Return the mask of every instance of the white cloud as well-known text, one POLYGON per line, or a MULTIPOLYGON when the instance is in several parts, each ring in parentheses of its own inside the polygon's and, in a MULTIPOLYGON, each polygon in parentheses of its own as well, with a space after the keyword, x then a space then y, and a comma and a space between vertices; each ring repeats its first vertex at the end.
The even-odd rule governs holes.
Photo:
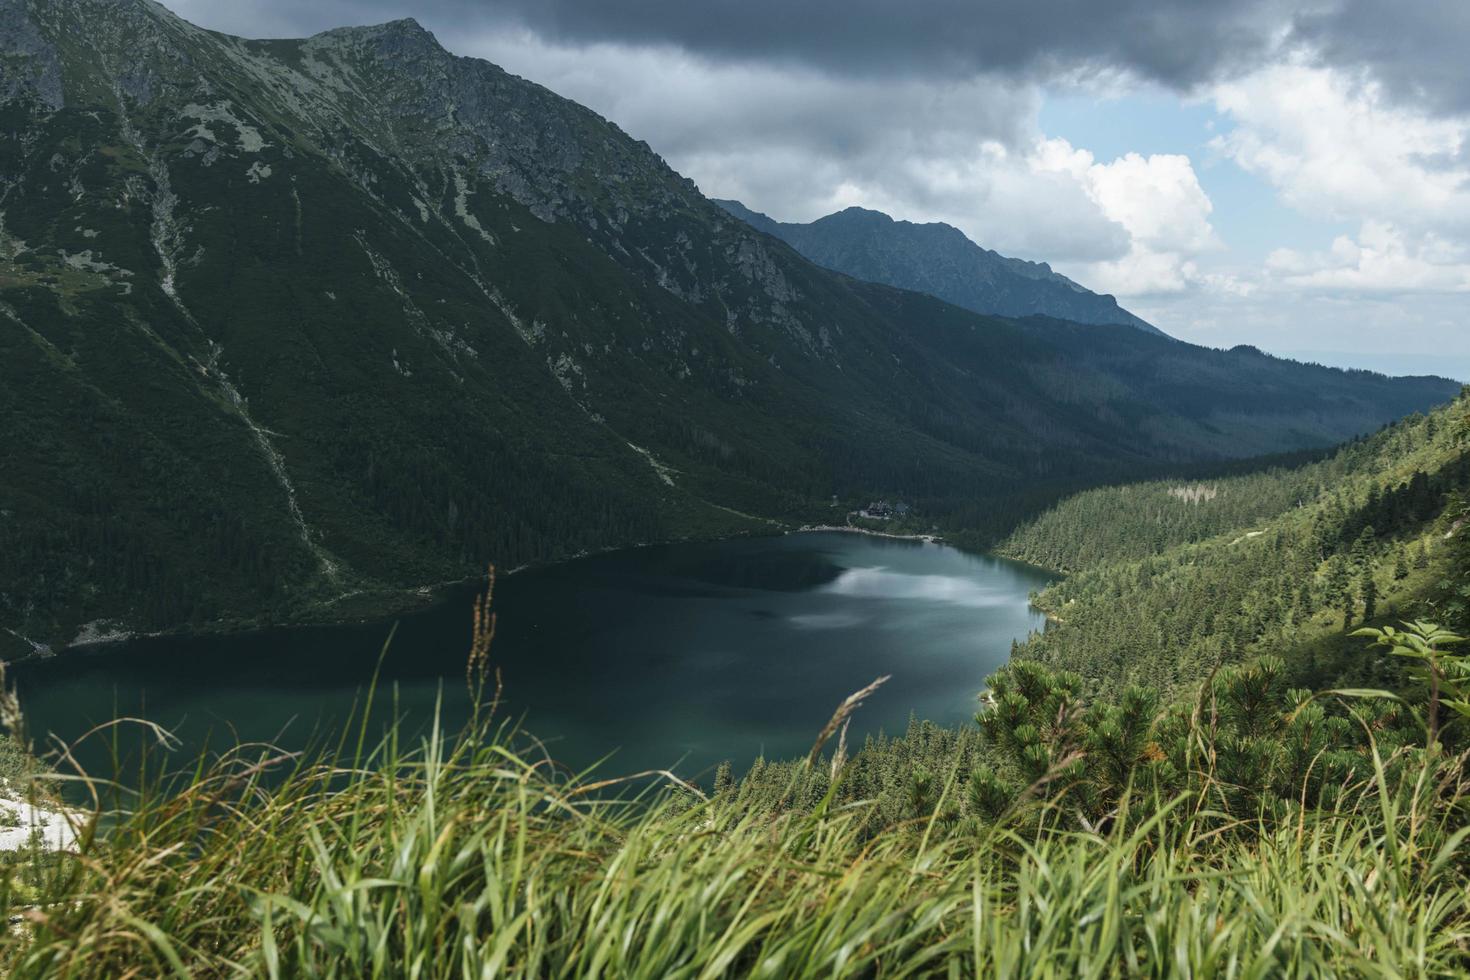
POLYGON ((1357 237, 1338 236, 1326 252, 1310 253, 1281 248, 1269 253, 1265 265, 1267 275, 1282 284, 1314 290, 1367 291, 1391 293, 1438 292, 1470 292, 1470 256, 1465 248, 1429 232, 1412 239, 1394 226, 1380 221, 1365 222, 1357 237))
POLYGON ((1328 68, 1289 63, 1266 68, 1213 90, 1215 106, 1235 123, 1235 129, 1213 140, 1213 146, 1245 169, 1272 184, 1285 204, 1311 217, 1359 222, 1357 236, 1340 236, 1327 247, 1314 251, 1277 249, 1266 260, 1264 274, 1267 285, 1318 290, 1397 292, 1466 290, 1470 256, 1470 162, 1467 158, 1470 119, 1430 116, 1389 101, 1378 84, 1328 68))
POLYGON ((1217 108, 1236 122, 1234 131, 1216 138, 1214 145, 1246 169, 1265 178, 1278 189, 1287 203, 1307 213, 1335 219, 1381 218, 1425 228, 1470 233, 1470 169, 1463 154, 1470 134, 1470 119, 1425 116, 1388 102, 1377 84, 1352 79, 1332 69, 1285 64, 1260 70, 1238 81, 1217 86, 1212 97, 1217 108))
POLYGON ((1213 283, 1200 271, 1196 257, 1221 247, 1209 220, 1214 205, 1201 187, 1188 156, 1173 154, 1141 155, 1133 152, 1107 163, 1096 162, 1091 152, 1074 148, 1065 139, 1046 139, 1037 147, 1036 160, 1039 168, 1069 174, 1081 186, 1102 214, 1125 229, 1129 236, 1128 254, 1081 269, 1077 274, 1096 289, 1124 296, 1179 292, 1213 283))
POLYGON ((1138 242, 1154 250, 1191 254, 1212 249, 1219 246, 1208 218, 1214 207, 1200 185, 1188 157, 1175 154, 1159 154, 1146 157, 1130 153, 1107 164, 1093 163, 1085 171, 1086 186, 1105 214, 1124 225, 1138 242))
POLYGON ((1179 294, 1159 294, 1134 302, 1129 309, 1184 340, 1221 348, 1244 343, 1301 359, 1374 368, 1391 373, 1440 373, 1470 381, 1470 346, 1467 342, 1466 298, 1463 293, 1434 292, 1402 293, 1301 288, 1288 283, 1268 281, 1250 295, 1238 296, 1210 290, 1179 294))
POLYGON ((1108 163, 1037 130, 1040 93, 1031 84, 984 76, 963 82, 841 79, 799 67, 710 62, 674 48, 603 44, 565 48, 528 33, 500 33, 459 43, 462 50, 473 51, 596 109, 654 147, 711 196, 736 198, 781 220, 807 221, 853 204, 885 211, 900 219, 952 223, 986 248, 1057 264, 1090 287, 1123 295, 1184 290, 1209 283, 1194 264, 1196 255, 1219 247, 1209 220, 1211 206, 1186 156, 1131 154, 1108 163))
POLYGON ((1037 164, 1039 92, 1031 84, 986 77, 951 83, 893 79, 840 79, 799 67, 709 62, 676 49, 601 44, 584 47, 560 47, 531 34, 502 32, 460 42, 459 49, 487 58, 605 114, 635 136, 645 140, 710 196, 736 198, 781 220, 806 221, 854 204, 887 211, 900 219, 954 223, 981 244, 1014 255, 1057 262, 1093 262, 1127 256, 1130 246, 1128 232, 1099 208, 1085 187, 1070 175, 1037 164))

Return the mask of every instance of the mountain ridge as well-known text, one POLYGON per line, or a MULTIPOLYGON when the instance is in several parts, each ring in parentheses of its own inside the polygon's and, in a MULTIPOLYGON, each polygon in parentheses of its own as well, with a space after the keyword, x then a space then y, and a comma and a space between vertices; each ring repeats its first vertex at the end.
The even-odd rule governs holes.
POLYGON ((1048 263, 1010 258, 972 242, 960 229, 941 222, 921 223, 898 220, 882 212, 853 206, 804 224, 780 222, 737 201, 715 199, 715 203, 753 226, 786 242, 817 264, 855 277, 928 293, 974 312, 1011 317, 1041 315, 1097 325, 1123 324, 1164 336, 1164 332, 1121 307, 1111 295, 1095 293, 1053 270, 1048 263))
POLYGON ((984 318, 928 296, 832 274, 727 214, 644 144, 589 110, 481 60, 452 56, 414 21, 328 31, 307 39, 248 40, 201 30, 146 0, 0 0, 0 65, 12 81, 0 102, 0 558, 0 627, 51 646, 110 631, 336 618, 423 584, 616 546, 768 527, 757 518, 807 520, 833 497, 903 492, 934 520, 991 529, 1064 490, 1175 461, 1220 459, 1327 444, 1454 395, 1449 382, 1406 383, 1241 358, 1126 331, 1093 331, 1084 352, 1067 322, 984 318))

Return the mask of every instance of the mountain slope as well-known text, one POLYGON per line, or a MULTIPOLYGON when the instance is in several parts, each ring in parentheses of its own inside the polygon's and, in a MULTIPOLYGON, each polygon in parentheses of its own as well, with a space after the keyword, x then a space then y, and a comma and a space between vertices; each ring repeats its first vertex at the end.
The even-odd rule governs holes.
POLYGON ((648 149, 593 113, 482 61, 453 57, 411 20, 287 41, 249 41, 200 30, 146 0, 0 0, 0 625, 16 644, 57 645, 109 631, 357 615, 421 585, 592 549, 765 526, 747 515, 808 518, 833 496, 902 491, 940 522, 973 510, 992 522, 1029 501, 1173 460, 1217 458, 1328 443, 1452 396, 1455 385, 1249 362, 1126 330, 1098 331, 1079 349, 1064 323, 983 318, 930 297, 834 275, 724 213, 648 149), (1241 396, 1242 371, 1260 382, 1241 396))
POLYGON ((1049 265, 1006 257, 977 245, 956 228, 942 223, 918 224, 896 220, 880 212, 854 206, 806 224, 778 222, 733 200, 718 200, 718 205, 758 229, 779 238, 818 264, 853 277, 928 293, 974 312, 1011 317, 1038 315, 1088 324, 1123 324, 1161 335, 1162 331, 1122 308, 1112 296, 1095 294, 1051 269, 1049 265))
POLYGON ((1347 631, 1363 625, 1386 626, 1417 617, 1464 627, 1463 574, 1465 495, 1470 489, 1470 458, 1464 440, 1470 402, 1463 400, 1423 416, 1411 416, 1316 463, 1214 480, 1169 480, 1094 489, 1069 498, 1016 530, 998 548, 1011 557, 1068 571, 1068 577, 1040 594, 1038 605, 1053 613, 1054 625, 1022 647, 1018 656, 1078 672, 1109 692, 1134 681, 1174 692, 1193 687, 1217 667, 1263 655, 1283 656, 1294 687, 1399 687, 1403 680, 1385 675, 1387 658, 1371 657, 1347 631))

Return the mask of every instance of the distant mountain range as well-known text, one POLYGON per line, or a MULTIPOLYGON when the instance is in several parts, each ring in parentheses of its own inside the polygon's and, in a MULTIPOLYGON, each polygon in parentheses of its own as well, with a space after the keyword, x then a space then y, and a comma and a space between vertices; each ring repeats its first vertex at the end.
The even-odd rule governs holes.
POLYGON ((1205 350, 1130 329, 984 317, 927 295, 834 274, 726 213, 641 143, 590 111, 483 61, 452 56, 414 21, 330 31, 305 40, 249 41, 199 29, 147 0, 0 0, 0 654, 123 632, 377 615, 423 585, 591 550, 828 517, 832 501, 901 495, 934 523, 997 530, 1062 491, 1176 464, 1329 444, 1454 396, 1456 384, 1307 367, 1254 354, 1205 350))
POLYGON ((1010 317, 1043 316, 1089 324, 1123 324, 1161 335, 1162 331, 1119 306, 1113 296, 1093 293, 1044 264, 1006 257, 975 244, 958 229, 943 223, 919 224, 896 220, 880 212, 854 206, 806 224, 779 222, 734 200, 715 200, 717 204, 754 227, 783 240, 816 264, 857 278, 927 293, 977 313, 1010 317))

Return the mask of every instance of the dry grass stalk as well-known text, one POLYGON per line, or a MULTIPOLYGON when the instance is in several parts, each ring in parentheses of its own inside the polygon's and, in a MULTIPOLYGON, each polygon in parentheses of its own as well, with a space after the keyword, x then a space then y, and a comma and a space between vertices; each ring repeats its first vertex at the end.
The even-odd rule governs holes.
POLYGON ((883 675, 862 689, 850 695, 839 705, 831 718, 820 732, 807 759, 808 766, 814 765, 822 749, 831 736, 844 726, 854 711, 880 687, 890 679, 892 675, 883 675))
MULTIPOLYGON (((471 646, 466 665, 466 682, 472 698, 478 702, 478 697, 484 686, 485 672, 488 666, 489 655, 496 632, 497 614, 491 609, 496 580, 496 568, 492 563, 488 568, 488 579, 486 591, 476 599, 473 608, 473 622, 471 646)), ((498 667, 495 673, 496 683, 495 694, 491 701, 491 715, 498 707, 503 689, 503 680, 498 667)))
POLYGON ((847 734, 850 723, 850 718, 844 721, 840 730, 838 744, 831 763, 831 779, 835 781, 847 759, 847 734))

